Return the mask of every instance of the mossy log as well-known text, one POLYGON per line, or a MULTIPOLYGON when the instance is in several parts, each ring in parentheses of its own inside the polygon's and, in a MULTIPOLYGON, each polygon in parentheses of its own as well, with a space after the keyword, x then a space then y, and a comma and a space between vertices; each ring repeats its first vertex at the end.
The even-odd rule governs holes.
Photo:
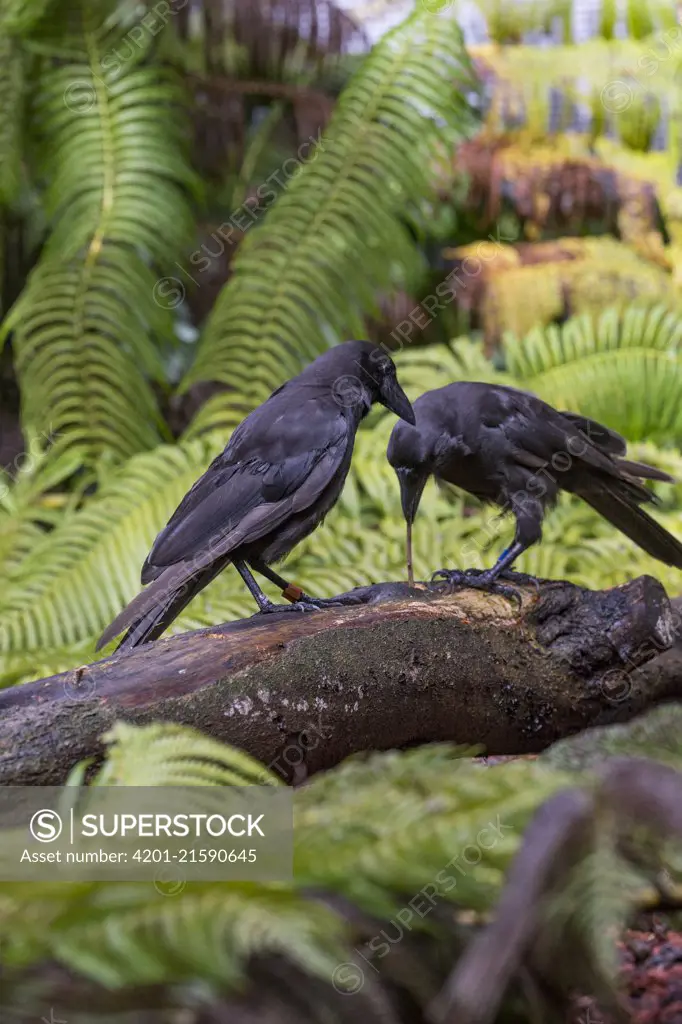
POLYGON ((171 637, 59 675, 0 692, 0 784, 59 784, 78 759, 101 754, 101 736, 116 719, 138 722, 169 720, 191 725, 247 751, 291 782, 332 766, 358 750, 395 748, 434 740, 483 745, 490 754, 532 753, 579 729, 628 719, 653 703, 682 697, 682 682, 678 677, 646 675, 636 669, 670 647, 675 635, 673 611, 661 584, 645 576, 608 591, 589 591, 568 583, 519 578, 520 606, 504 597, 465 588, 448 594, 401 584, 379 584, 352 592, 357 604, 304 613, 288 610, 171 637))

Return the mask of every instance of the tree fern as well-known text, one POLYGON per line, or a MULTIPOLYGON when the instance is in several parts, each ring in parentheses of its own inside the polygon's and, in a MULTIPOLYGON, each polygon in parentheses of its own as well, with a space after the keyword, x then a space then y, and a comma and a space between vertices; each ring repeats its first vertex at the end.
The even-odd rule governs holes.
POLYGON ((199 380, 217 380, 239 390, 238 411, 219 398, 201 411, 196 429, 215 422, 216 415, 235 421, 323 349, 346 336, 364 334, 360 313, 375 309, 377 292, 394 287, 419 272, 421 258, 401 218, 410 205, 433 192, 438 146, 452 147, 473 124, 465 96, 473 82, 457 24, 419 9, 378 43, 342 96, 321 144, 271 207, 264 222, 255 224, 245 237, 233 265, 233 275, 221 293, 209 321, 195 362, 184 382, 184 388, 199 380))
POLYGON ((4 335, 11 331, 22 392, 24 425, 64 437, 82 448, 90 461, 108 449, 119 459, 159 442, 165 431, 147 378, 162 379, 162 367, 152 339, 172 335, 171 313, 155 300, 157 278, 150 266, 165 267, 188 239, 192 224, 184 192, 193 181, 184 156, 182 91, 153 58, 154 35, 150 32, 126 63, 111 57, 120 51, 129 23, 120 21, 118 5, 94 0, 73 0, 50 13, 40 26, 38 77, 32 95, 30 126, 38 173, 50 182, 43 197, 52 228, 39 263, 5 323, 4 335))

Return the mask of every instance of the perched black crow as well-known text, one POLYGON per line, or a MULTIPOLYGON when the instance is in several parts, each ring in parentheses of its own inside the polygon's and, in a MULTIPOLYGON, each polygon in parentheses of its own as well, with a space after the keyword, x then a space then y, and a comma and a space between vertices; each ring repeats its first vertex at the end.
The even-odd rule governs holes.
POLYGON ((516 517, 515 541, 503 552, 493 568, 483 573, 439 570, 435 575, 454 583, 510 591, 495 582, 524 550, 540 540, 545 510, 554 503, 561 489, 578 495, 649 554, 669 565, 682 568, 682 544, 639 507, 656 501, 654 494, 642 485, 638 477, 673 482, 673 478, 657 469, 621 458, 626 453, 626 441, 610 429, 578 414, 558 411, 531 394, 508 387, 476 382, 457 382, 423 394, 414 404, 416 426, 398 422, 392 432, 386 454, 399 479, 402 507, 407 524, 408 574, 412 582, 411 528, 424 487, 430 475, 461 488, 485 502, 495 504, 516 517))
POLYGON ((348 341, 322 354, 298 376, 281 386, 237 427, 225 449, 190 490, 155 541, 141 571, 142 584, 150 584, 114 620, 98 641, 98 650, 125 629, 129 630, 118 647, 127 649, 159 637, 185 606, 230 563, 234 564, 263 613, 275 608, 256 583, 249 566, 281 587, 296 607, 315 607, 325 602, 315 602, 270 569, 268 564, 284 557, 298 542, 314 530, 337 501, 349 469, 357 427, 375 400, 413 424, 414 412, 398 382, 394 363, 380 348, 366 341, 348 341))

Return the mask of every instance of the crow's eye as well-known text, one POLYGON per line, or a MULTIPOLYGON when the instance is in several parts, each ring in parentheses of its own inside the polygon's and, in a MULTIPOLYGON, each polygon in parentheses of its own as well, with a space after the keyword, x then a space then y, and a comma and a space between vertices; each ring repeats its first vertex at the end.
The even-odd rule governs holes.
POLYGON ((378 353, 373 358, 374 365, 381 373, 384 377, 389 378, 392 376, 393 367, 390 359, 385 353, 378 353))

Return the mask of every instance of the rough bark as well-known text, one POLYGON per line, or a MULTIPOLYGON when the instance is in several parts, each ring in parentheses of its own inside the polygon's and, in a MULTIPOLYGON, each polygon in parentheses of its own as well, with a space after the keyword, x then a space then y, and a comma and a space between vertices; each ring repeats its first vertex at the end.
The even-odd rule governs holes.
POLYGON ((168 720, 189 724, 251 753, 287 779, 331 767, 353 752, 437 741, 484 744, 490 754, 533 753, 584 727, 623 721, 652 704, 682 696, 682 681, 665 676, 653 679, 633 670, 670 646, 675 635, 670 604, 660 583, 646 576, 609 591, 591 592, 565 582, 520 583, 521 608, 504 598, 467 589, 448 594, 409 589, 405 584, 380 584, 353 592, 362 603, 302 614, 294 611, 252 618, 165 639, 83 668, 0 692, 0 784, 58 784, 77 760, 101 752, 101 735, 117 718, 135 722, 168 720))

